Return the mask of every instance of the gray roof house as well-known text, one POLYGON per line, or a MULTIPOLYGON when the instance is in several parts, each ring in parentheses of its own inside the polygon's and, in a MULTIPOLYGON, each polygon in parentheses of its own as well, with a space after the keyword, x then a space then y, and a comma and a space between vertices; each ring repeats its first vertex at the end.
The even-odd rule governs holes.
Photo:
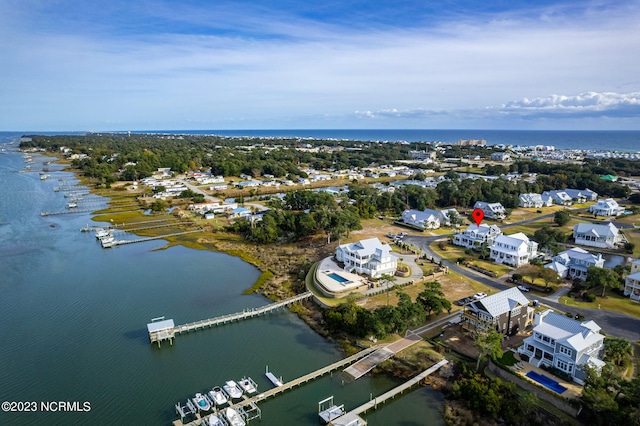
POLYGON ((581 248, 572 248, 562 252, 553 258, 551 262, 543 267, 555 270, 561 278, 565 278, 586 280, 588 267, 594 266, 603 268, 605 260, 601 254, 593 254, 581 248))
POLYGON ((474 205, 474 209, 479 209, 483 210, 485 217, 498 220, 503 219, 506 217, 505 207, 500 203, 489 203, 481 201, 477 201, 474 205))
POLYGON ((554 204, 561 205, 570 206, 573 202, 572 197, 567 194, 564 190, 554 190, 550 191, 546 191, 542 193, 543 200, 552 199, 554 204))
POLYGON ((493 328, 505 335, 513 335, 523 330, 532 323, 534 314, 534 309, 529 306, 529 300, 515 287, 483 298, 465 305, 462 320, 462 325, 464 329, 469 331, 484 330, 489 328, 493 328))
POLYGON ((586 201, 596 201, 598 196, 597 193, 587 188, 587 189, 582 190, 566 188, 564 191, 573 199, 578 200, 579 204, 586 201))
POLYGON ((610 222, 606 224, 579 223, 574 226, 573 233, 573 237, 576 244, 587 246, 605 248, 616 248, 616 244, 621 241, 621 236, 617 228, 614 224, 610 222))
POLYGON ((518 348, 519 353, 528 357, 531 364, 537 367, 544 365, 557 368, 570 375, 575 382, 583 384, 586 377, 585 367, 590 367, 599 371, 605 364, 601 359, 604 349, 604 343, 605 336, 599 333, 601 329, 594 321, 580 322, 549 310, 535 314, 533 334, 523 341, 523 345, 518 348))

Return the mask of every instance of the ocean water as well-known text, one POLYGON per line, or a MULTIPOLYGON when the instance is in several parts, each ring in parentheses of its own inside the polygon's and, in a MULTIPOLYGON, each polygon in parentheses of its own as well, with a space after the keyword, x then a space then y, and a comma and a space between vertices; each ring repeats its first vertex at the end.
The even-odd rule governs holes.
MULTIPOLYGON (((37 409, 31 412, 0 412, 0 425, 134 425, 168 425, 178 417, 173 405, 228 380, 251 375, 262 391, 271 387, 264 375, 265 366, 288 381, 336 361, 343 356, 335 343, 325 340, 289 311, 176 337, 173 347, 164 342, 161 348, 149 344, 146 326, 151 318, 163 315, 181 324, 260 306, 270 302, 260 295, 242 295, 260 275, 257 269, 239 259, 225 254, 177 247, 157 251, 165 242, 159 241, 102 249, 92 234, 79 232, 85 224, 95 224, 88 213, 41 217, 40 211, 64 211, 67 199, 53 189, 61 179, 71 185, 75 176, 52 164, 49 179, 41 181, 37 172, 47 158, 35 156, 32 172, 21 172, 25 165, 21 155, 0 144, 0 183, 0 343, 0 401, 35 402, 37 409), (44 411, 41 404, 59 401, 74 403, 84 411, 44 411)), ((334 394, 336 402, 350 410, 400 383, 387 377, 365 377, 347 385, 334 373, 260 404, 263 425, 317 425, 317 402, 334 394)), ((427 387, 404 395, 367 416, 371 424, 441 425, 442 396, 427 387)))
POLYGON ((500 145, 535 146, 540 145, 553 146, 557 149, 570 149, 616 151, 640 152, 640 131, 528 131, 506 130, 437 130, 393 129, 356 130, 350 129, 319 130, 307 129, 285 129, 281 130, 150 130, 144 132, 180 134, 212 134, 224 136, 279 137, 358 140, 367 141, 381 141, 432 142, 455 143, 462 139, 485 139, 488 145, 500 145))

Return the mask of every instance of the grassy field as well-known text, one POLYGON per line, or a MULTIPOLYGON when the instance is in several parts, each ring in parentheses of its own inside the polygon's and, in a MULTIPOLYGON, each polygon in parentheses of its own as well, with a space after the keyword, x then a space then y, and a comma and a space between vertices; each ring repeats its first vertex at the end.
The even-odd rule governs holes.
POLYGON ((442 250, 438 247, 438 243, 433 243, 430 247, 434 252, 443 258, 455 264, 457 263, 459 258, 465 258, 471 263, 475 265, 494 272, 501 276, 513 271, 513 268, 503 265, 499 265, 489 261, 479 259, 479 254, 473 251, 470 255, 465 253, 465 248, 449 244, 446 245, 446 250, 442 250))
POLYGON ((640 319, 640 303, 631 300, 630 298, 621 296, 616 294, 611 291, 607 291, 605 298, 600 297, 601 290, 595 289, 597 296, 596 300, 592 303, 577 301, 575 299, 564 296, 560 298, 559 302, 566 305, 568 309, 573 306, 582 308, 599 309, 608 310, 623 313, 640 319))

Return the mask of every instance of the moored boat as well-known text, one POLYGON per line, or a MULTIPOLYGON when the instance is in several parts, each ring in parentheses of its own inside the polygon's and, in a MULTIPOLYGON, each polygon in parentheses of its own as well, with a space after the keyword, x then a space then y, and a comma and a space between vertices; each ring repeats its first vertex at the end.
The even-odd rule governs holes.
POLYGON ((228 399, 221 387, 215 386, 210 392, 209 390, 209 395, 211 399, 217 406, 221 406, 227 403, 228 399))
POLYGON ((223 421, 219 416, 214 414, 215 415, 211 415, 208 420, 208 425, 211 426, 226 426, 226 423, 223 423, 223 421))
POLYGON ((206 396, 201 394, 202 393, 196 393, 195 398, 194 396, 193 401, 197 409, 203 411, 208 411, 211 409, 211 405, 206 396))
POLYGON ((108 229, 100 228, 96 230, 95 235, 97 239, 101 239, 112 235, 111 231, 108 229))
POLYGON ((235 381, 231 380, 226 382, 223 388, 229 396, 233 399, 239 399, 241 398, 243 393, 241 389, 237 384, 235 381))
POLYGON ((245 426, 246 424, 239 413, 235 410, 230 407, 228 407, 225 411, 225 417, 228 419, 231 426, 245 426))
POLYGON ((255 382, 249 377, 250 378, 245 378, 243 377, 239 382, 239 384, 243 391, 248 394, 252 394, 256 392, 257 390, 257 386, 255 382))

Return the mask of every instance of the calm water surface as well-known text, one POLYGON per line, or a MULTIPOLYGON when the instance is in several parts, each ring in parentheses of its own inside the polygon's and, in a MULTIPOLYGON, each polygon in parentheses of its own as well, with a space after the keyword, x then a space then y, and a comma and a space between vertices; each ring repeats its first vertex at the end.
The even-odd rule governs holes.
MULTIPOLYGON (((151 318, 164 315, 180 324, 268 304, 261 295, 241 295, 259 277, 259 270, 233 256, 178 247, 154 251, 165 244, 161 241, 127 245, 104 251, 91 233, 79 233, 80 228, 91 222, 89 214, 80 214, 40 217, 41 211, 64 211, 67 201, 62 192, 53 192, 59 178, 71 183, 74 175, 54 169, 49 180, 41 181, 37 172, 20 173, 25 164, 20 153, 0 153, 0 343, 0 401, 67 401, 90 402, 90 412, 0 413, 0 425, 71 424, 111 425, 120 424, 167 425, 176 418, 174 404, 228 380, 250 375, 263 391, 271 386, 264 376, 265 365, 288 381, 342 358, 338 346, 321 338, 289 311, 205 331, 177 337, 173 347, 165 343, 161 349, 149 344, 145 325, 151 318)), ((364 378, 345 386, 335 373, 261 404, 263 425, 317 425, 317 402, 331 395, 349 409, 368 401, 370 394, 381 394, 399 383, 387 378, 364 378)), ((427 387, 407 394, 366 416, 371 425, 441 425, 441 396, 427 387)), ((34 171, 41 169, 44 160, 35 156, 34 171)))

